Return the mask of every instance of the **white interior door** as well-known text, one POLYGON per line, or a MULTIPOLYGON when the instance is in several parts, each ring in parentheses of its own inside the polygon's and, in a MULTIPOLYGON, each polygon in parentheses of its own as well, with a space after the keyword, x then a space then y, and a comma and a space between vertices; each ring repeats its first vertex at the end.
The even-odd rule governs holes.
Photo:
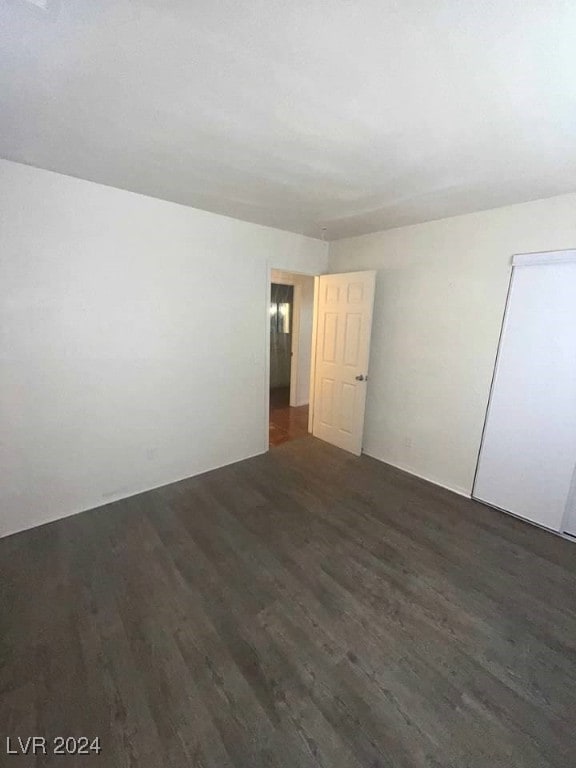
POLYGON ((478 499, 556 531, 562 530, 576 463, 576 251, 551 254, 533 254, 515 257, 513 275, 473 494, 478 499))
POLYGON ((360 456, 362 446, 373 306, 376 273, 371 271, 319 276, 318 283, 316 326, 315 363, 312 432, 317 437, 360 456))

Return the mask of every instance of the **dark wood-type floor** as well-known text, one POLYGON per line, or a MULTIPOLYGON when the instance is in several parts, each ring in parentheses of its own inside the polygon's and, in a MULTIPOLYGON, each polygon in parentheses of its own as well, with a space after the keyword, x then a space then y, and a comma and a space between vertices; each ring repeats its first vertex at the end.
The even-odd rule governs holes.
POLYGON ((293 407, 289 406, 290 390, 287 386, 286 388, 278 388, 270 391, 269 443, 271 447, 279 445, 294 439, 306 436, 308 432, 308 406, 293 407))
POLYGON ((398 768, 417 766, 468 768, 573 768, 576 764, 574 720, 576 711, 576 545, 365 457, 356 458, 309 437, 280 446, 268 454, 0 541, 1 601, 0 735, 99 735, 103 754, 85 758, 2 758, 4 765, 200 768, 398 768))

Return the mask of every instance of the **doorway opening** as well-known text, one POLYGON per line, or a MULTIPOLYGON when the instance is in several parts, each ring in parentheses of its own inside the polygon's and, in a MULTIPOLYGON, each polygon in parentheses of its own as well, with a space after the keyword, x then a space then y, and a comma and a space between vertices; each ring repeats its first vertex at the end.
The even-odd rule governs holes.
POLYGON ((273 447, 308 434, 308 423, 314 304, 314 276, 285 272, 272 269, 271 274, 270 297, 270 377, 269 446, 273 447))
POLYGON ((377 273, 371 270, 347 273, 312 276, 271 269, 269 273, 267 322, 266 333, 269 344, 268 356, 270 389, 268 403, 269 446, 273 447, 311 433, 316 437, 358 456, 362 453, 372 318, 377 273))

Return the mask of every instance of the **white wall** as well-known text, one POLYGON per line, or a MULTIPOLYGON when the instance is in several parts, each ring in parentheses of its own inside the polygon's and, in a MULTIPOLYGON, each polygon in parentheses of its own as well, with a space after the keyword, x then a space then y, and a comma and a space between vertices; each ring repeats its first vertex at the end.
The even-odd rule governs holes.
POLYGON ((371 352, 364 449, 370 455, 467 494, 471 492, 511 268, 511 258, 514 253, 576 248, 576 195, 572 194, 358 237, 330 244, 330 272, 378 269, 371 352))
POLYGON ((0 369, 0 535, 12 532, 186 477, 266 450, 268 266, 315 274, 326 270, 327 246, 319 241, 0 160, 0 304, 1 308, 0 369))

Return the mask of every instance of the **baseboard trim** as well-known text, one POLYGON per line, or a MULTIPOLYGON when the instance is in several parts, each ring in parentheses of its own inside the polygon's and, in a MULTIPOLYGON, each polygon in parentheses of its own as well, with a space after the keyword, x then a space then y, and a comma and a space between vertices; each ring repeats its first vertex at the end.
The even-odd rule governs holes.
POLYGON ((262 455, 268 452, 269 448, 268 445, 264 450, 221 464, 215 465, 189 475, 184 476, 139 490, 125 494, 121 493, 111 495, 95 506, 88 506, 31 523, 21 527, 0 532, 0 539, 15 535, 30 530, 54 523, 79 514, 96 510, 114 503, 131 498, 171 485, 206 474, 213 471, 262 455))
POLYGON ((390 461, 363 450, 363 454, 383 463, 400 470, 420 479, 424 480, 444 489, 452 492, 467 499, 472 499, 471 493, 459 488, 444 484, 434 479, 419 473, 413 469, 390 461))

